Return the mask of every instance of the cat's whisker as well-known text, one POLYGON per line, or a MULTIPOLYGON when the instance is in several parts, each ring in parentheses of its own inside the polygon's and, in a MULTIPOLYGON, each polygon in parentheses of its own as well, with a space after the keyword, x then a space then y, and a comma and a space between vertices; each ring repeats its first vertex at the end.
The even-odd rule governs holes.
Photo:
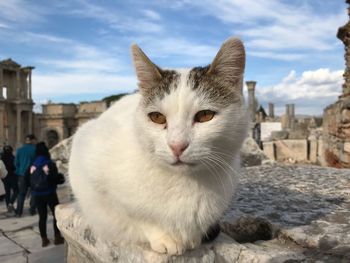
MULTIPOLYGON (((224 195, 227 196, 226 188, 221 178, 222 176, 222 172, 228 176, 229 178, 232 189, 234 189, 233 184, 232 177, 231 179, 232 174, 228 173, 221 165, 215 162, 216 161, 210 158, 211 157, 207 157, 204 159, 208 161, 207 164, 211 166, 214 170, 213 174, 216 179, 218 178, 220 182, 223 189, 224 195), (214 168, 216 167, 214 166, 218 166, 219 170, 214 168), (211 165, 212 164, 214 165, 211 165)), ((222 198, 225 204, 227 204, 231 201, 224 201, 227 199, 222 198)))

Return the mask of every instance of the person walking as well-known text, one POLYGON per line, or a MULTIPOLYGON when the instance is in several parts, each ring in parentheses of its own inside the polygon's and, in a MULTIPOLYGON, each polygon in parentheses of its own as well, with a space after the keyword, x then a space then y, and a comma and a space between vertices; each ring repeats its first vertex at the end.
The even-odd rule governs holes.
POLYGON ((47 236, 47 206, 49 206, 53 216, 53 221, 54 233, 55 237, 54 241, 54 245, 63 244, 64 240, 57 226, 55 214, 55 206, 59 204, 59 202, 57 194, 56 189, 60 179, 60 175, 56 165, 51 159, 49 151, 45 143, 41 142, 37 144, 35 154, 35 159, 29 170, 32 193, 36 203, 39 216, 39 227, 40 233, 42 240, 42 247, 46 247, 50 242, 47 236))
POLYGON ((13 148, 8 145, 3 147, 3 152, 1 158, 1 159, 5 166, 8 173, 6 177, 3 180, 5 188, 6 195, 5 198, 7 208, 9 213, 14 212, 14 203, 17 197, 18 193, 18 182, 17 177, 15 173, 15 169, 14 160, 15 158, 13 154, 13 148))
MULTIPOLYGON (((25 144, 21 147, 17 149, 15 159, 15 168, 16 168, 15 172, 17 176, 18 182, 18 188, 19 192, 17 201, 16 214, 17 217, 21 217, 23 212, 23 208, 25 200, 29 185, 28 180, 25 175, 28 169, 33 162, 35 157, 35 151, 36 137, 33 135, 27 135, 25 140, 25 144)), ((30 212, 33 216, 35 213, 35 205, 34 200, 31 196, 30 205, 30 212)))
POLYGON ((4 164, 0 159, 0 178, 3 182, 3 184, 0 184, 0 189, 1 193, 3 193, 5 190, 5 195, 2 194, 2 195, 1 201, 5 198, 6 200, 6 190, 5 181, 4 181, 6 178, 8 173, 4 164))

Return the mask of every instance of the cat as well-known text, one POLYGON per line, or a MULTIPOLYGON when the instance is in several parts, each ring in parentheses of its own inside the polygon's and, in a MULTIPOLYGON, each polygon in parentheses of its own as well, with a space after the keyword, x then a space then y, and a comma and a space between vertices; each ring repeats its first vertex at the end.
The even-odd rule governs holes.
POLYGON ((202 238, 217 221, 228 207, 237 188, 239 173, 239 150, 246 135, 248 119, 242 91, 245 62, 245 51, 242 41, 233 37, 224 42, 211 64, 205 67, 177 70, 163 69, 153 63, 137 45, 132 45, 131 50, 139 87, 139 91, 134 94, 125 96, 97 118, 86 123, 79 128, 74 136, 69 165, 70 184, 78 204, 90 226, 103 237, 114 242, 128 243, 146 245, 156 252, 177 255, 199 246, 202 238))

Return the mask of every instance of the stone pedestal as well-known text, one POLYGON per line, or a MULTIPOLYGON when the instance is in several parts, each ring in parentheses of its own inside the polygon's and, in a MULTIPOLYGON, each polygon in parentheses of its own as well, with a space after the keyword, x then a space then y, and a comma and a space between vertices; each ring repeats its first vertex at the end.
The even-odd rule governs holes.
POLYGON ((350 262, 350 220, 349 207, 350 199, 348 182, 350 177, 350 169, 341 169, 325 168, 310 165, 304 166, 282 165, 276 164, 251 167, 242 169, 240 183, 236 197, 226 214, 220 222, 222 232, 216 240, 201 246, 180 256, 170 256, 158 254, 146 247, 118 245, 102 238, 86 222, 84 218, 74 204, 60 205, 56 207, 56 214, 58 225, 68 244, 68 263, 85 262, 98 263, 105 262, 132 263, 136 262, 183 263, 246 263, 254 262, 259 263, 276 262, 350 262))

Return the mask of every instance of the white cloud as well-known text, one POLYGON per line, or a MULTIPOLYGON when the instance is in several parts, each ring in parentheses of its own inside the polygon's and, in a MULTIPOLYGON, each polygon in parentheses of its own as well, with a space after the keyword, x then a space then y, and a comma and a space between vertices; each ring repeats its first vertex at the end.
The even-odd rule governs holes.
POLYGON ((0 22, 0 30, 1 28, 6 29, 10 28, 11 27, 7 24, 3 22, 0 22))
POLYGON ((90 45, 74 40, 49 34, 43 34, 28 32, 18 37, 21 42, 32 43, 30 44, 36 43, 44 46, 48 46, 57 51, 53 53, 62 57, 60 58, 46 58, 42 57, 37 59, 35 62, 38 66, 42 65, 54 71, 67 71, 82 72, 86 73, 90 71, 93 75, 96 72, 117 72, 125 69, 128 65, 117 58, 115 54, 111 51, 111 47, 107 48, 102 48, 104 47, 90 45))
POLYGON ((101 5, 92 4, 85 1, 80 1, 79 7, 69 11, 70 14, 77 15, 81 17, 92 18, 97 20, 106 24, 111 28, 116 29, 122 32, 131 32, 154 33, 158 33, 163 31, 163 27, 161 23, 159 23, 160 17, 156 12, 147 9, 145 13, 144 11, 144 16, 137 17, 135 16, 131 16, 127 13, 123 13, 118 10, 114 9, 110 9, 101 5))
POLYGON ((277 60, 288 61, 293 61, 300 60, 306 57, 306 55, 301 53, 282 52, 270 51, 253 51, 247 50, 247 54, 255 57, 268 58, 277 60))
MULTIPOLYGON (((278 0, 263 1, 247 0, 217 0, 189 1, 185 0, 172 7, 182 9, 187 9, 194 8, 196 13, 214 17, 232 28, 232 33, 242 36, 248 48, 252 51, 252 55, 260 57, 268 57, 273 59, 290 60, 302 59, 303 56, 275 53, 277 51, 283 51, 292 49, 313 51, 332 50, 336 48, 335 45, 338 41, 335 37, 337 28, 347 22, 348 18, 345 11, 345 8, 337 13, 320 14, 306 1, 296 6, 289 2, 278 0)), ((160 1, 165 5, 171 4, 168 1, 160 1)))
POLYGON ((298 112, 301 113, 315 113, 317 108, 319 115, 325 107, 331 103, 335 102, 341 93, 343 81, 343 70, 332 71, 327 68, 321 68, 313 71, 305 71, 299 77, 294 70, 292 71, 277 84, 272 86, 264 87, 260 87, 257 84, 256 95, 260 103, 265 104, 268 102, 273 102, 281 109, 288 103, 296 103, 296 108, 303 109, 308 112, 298 112))
POLYGON ((143 11, 144 15, 150 19, 153 20, 161 20, 161 18, 160 14, 152 10, 146 9, 144 10, 143 11))
POLYGON ((341 90, 341 86, 343 82, 343 70, 331 71, 326 68, 322 68, 314 71, 304 71, 300 77, 296 75, 295 71, 291 71, 281 82, 273 86, 269 87, 265 87, 257 90, 257 93, 261 96, 268 98, 272 96, 276 98, 281 98, 293 100, 300 99, 314 99, 326 97, 335 97, 340 95, 341 90))
POLYGON ((191 66, 196 66, 204 64, 209 64, 219 50, 220 46, 213 46, 204 44, 200 44, 180 37, 176 38, 172 37, 165 37, 155 40, 151 37, 139 37, 134 40, 145 52, 150 58, 172 58, 170 62, 174 63, 178 66, 185 67, 191 66), (179 59, 175 57, 181 57, 179 59))
POLYGON ((23 38, 21 39, 28 41, 28 42, 37 41, 41 42, 42 41, 58 44, 72 44, 75 42, 70 39, 53 35, 49 34, 37 33, 30 32, 26 32, 23 36, 23 38))
POLYGON ((46 11, 44 7, 36 5, 27 1, 21 0, 9 0, 5 1, 0 1, 0 17, 5 20, 10 21, 13 23, 21 23, 26 22, 42 21, 43 17, 43 14, 47 12, 46 11))
POLYGON ((45 98, 53 98, 57 96, 74 95, 105 93, 115 94, 121 91, 129 90, 132 91, 136 89, 136 78, 133 76, 121 76, 110 74, 97 73, 93 74, 70 73, 64 74, 37 74, 33 73, 33 96, 35 101, 39 101, 45 98))

